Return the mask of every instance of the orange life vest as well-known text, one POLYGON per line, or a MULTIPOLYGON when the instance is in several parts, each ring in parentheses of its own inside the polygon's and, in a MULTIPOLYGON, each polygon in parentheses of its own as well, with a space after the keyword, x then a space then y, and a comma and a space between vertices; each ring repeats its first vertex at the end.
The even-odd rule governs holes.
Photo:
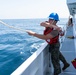
MULTIPOLYGON (((59 38, 59 33, 56 37, 48 39, 45 41, 49 44, 54 44, 58 42, 59 38)), ((44 35, 46 35, 52 31, 54 29, 52 28, 46 28, 44 31, 44 35)))

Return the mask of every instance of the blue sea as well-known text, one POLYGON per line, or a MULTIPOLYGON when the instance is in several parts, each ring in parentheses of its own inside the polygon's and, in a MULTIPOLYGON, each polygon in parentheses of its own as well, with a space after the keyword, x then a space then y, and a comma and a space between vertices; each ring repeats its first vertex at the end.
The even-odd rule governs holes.
MULTIPOLYGON (((0 20, 7 24, 11 26, 15 26, 13 27, 18 28, 22 30, 17 30, 4 25, 0 23, 0 75, 9 75, 16 69, 30 56, 40 47, 44 44, 42 43, 45 43, 45 41, 32 36, 30 36, 25 32, 21 31, 24 30, 31 30, 41 34, 43 34, 44 27, 41 27, 40 24, 42 22, 48 20, 46 19, 4 19, 0 20)), ((67 19, 65 18, 61 18, 59 22, 58 23, 59 26, 62 27, 66 26, 67 19)))

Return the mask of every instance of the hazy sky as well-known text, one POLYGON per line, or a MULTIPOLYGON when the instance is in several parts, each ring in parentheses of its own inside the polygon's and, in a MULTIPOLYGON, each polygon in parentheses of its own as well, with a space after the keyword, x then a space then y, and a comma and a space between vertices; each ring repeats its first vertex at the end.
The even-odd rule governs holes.
POLYGON ((10 18, 8 19, 13 18, 19 19, 17 18, 21 19, 32 18, 47 18, 50 13, 53 12, 57 12, 59 14, 60 18, 67 18, 69 15, 68 6, 67 8, 66 0, 0 0, 0 19, 4 19, 7 18, 5 19, 10 18))

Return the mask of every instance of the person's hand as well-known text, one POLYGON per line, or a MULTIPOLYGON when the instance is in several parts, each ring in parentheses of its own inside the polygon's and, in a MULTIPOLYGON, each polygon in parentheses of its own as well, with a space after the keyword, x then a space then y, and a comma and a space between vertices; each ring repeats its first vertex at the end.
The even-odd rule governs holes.
POLYGON ((34 35, 36 33, 30 30, 25 31, 30 35, 34 35))
POLYGON ((60 27, 55 28, 60 32, 62 31, 62 28, 60 27))
POLYGON ((62 31, 61 26, 58 31, 59 31, 59 35, 62 36, 64 36, 65 32, 65 30, 63 30, 62 31))

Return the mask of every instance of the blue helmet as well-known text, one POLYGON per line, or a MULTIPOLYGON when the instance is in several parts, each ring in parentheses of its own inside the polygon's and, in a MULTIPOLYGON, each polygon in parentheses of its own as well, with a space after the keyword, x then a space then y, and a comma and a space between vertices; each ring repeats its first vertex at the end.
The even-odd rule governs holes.
POLYGON ((49 15, 49 19, 53 19, 57 21, 59 21, 59 17, 57 13, 52 13, 49 15))

